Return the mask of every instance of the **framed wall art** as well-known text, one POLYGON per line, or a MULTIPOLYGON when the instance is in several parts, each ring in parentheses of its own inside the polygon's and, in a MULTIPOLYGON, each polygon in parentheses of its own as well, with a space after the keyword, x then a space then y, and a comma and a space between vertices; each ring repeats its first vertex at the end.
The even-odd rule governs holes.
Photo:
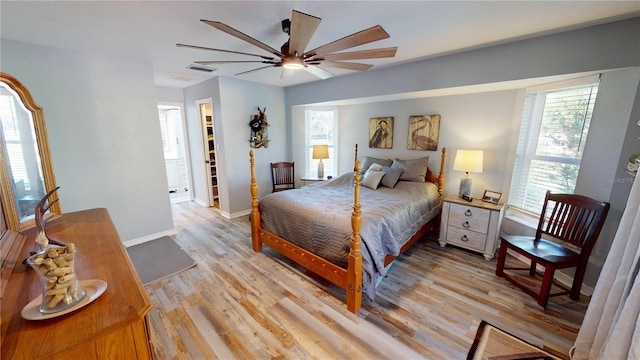
POLYGON ((437 151, 440 121, 440 115, 417 115, 409 117, 409 124, 407 150, 426 150, 433 151, 437 151))
POLYGON ((380 117, 376 118, 369 118, 369 148, 390 149, 393 147, 393 127, 394 117, 380 117))

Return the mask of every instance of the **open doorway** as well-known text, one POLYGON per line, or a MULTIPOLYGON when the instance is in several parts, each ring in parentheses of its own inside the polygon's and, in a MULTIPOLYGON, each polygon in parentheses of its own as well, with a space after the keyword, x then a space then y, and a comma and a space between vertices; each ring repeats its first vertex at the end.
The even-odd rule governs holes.
POLYGON ((166 103, 158 103, 158 111, 161 131, 168 184, 168 192, 170 196, 171 203, 178 203, 192 200, 190 180, 189 177, 190 171, 189 167, 188 148, 186 141, 183 111, 182 104, 166 103))
POLYGON ((212 103, 212 98, 197 100, 196 104, 202 125, 203 133, 204 156, 205 162, 205 172, 207 188, 207 206, 220 209, 218 186, 217 161, 217 142, 215 134, 215 123, 213 118, 212 103))

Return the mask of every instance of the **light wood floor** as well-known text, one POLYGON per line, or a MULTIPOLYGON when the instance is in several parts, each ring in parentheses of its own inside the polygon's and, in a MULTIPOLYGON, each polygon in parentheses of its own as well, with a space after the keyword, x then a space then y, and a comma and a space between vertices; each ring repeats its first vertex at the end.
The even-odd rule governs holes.
POLYGON ((332 285, 327 287, 308 276, 299 268, 269 249, 257 254, 251 249, 248 217, 227 220, 212 209, 204 208, 194 203, 173 204, 177 241, 197 262, 198 266, 146 287, 154 305, 150 315, 152 341, 159 359, 400 359, 465 359, 480 321, 484 320, 529 342, 557 353, 566 354, 572 345, 586 310, 586 302, 572 302, 567 296, 552 298, 546 310, 542 310, 533 299, 494 274, 495 261, 485 261, 482 255, 451 247, 441 248, 434 239, 424 238, 395 262, 385 279, 379 284, 375 301, 365 300, 359 314, 348 313, 344 304, 344 291, 332 285))

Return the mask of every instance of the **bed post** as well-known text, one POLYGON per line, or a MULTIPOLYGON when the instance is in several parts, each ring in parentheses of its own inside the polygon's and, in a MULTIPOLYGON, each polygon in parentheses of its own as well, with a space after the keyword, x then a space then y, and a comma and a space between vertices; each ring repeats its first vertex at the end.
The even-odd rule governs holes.
POLYGON ((362 256, 360 248, 361 244, 360 231, 362 221, 360 200, 360 180, 361 176, 360 171, 361 165, 359 160, 357 160, 357 143, 355 149, 356 157, 354 168, 354 200, 353 209, 351 217, 352 235, 350 241, 350 250, 348 258, 346 299, 347 301, 347 309, 353 313, 357 313, 361 307, 362 293, 362 256))
POLYGON ((441 165, 439 174, 438 179, 438 190, 441 200, 444 198, 444 193, 445 175, 444 171, 446 154, 446 147, 443 147, 442 150, 441 161, 441 165))
POLYGON ((250 158, 251 180, 250 188, 252 201, 251 202, 251 211, 250 218, 251 226, 252 242, 252 246, 254 251, 259 252, 262 250, 262 244, 260 241, 259 236, 260 214, 258 208, 258 188, 257 183, 255 177, 254 156, 253 149, 249 151, 250 158))

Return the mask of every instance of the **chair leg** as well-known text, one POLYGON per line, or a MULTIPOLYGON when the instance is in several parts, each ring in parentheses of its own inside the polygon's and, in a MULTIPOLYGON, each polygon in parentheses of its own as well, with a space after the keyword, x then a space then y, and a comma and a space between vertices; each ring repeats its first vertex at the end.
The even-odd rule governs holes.
POLYGON ((542 283, 539 295, 537 300, 539 305, 545 308, 547 305, 550 292, 553 280, 553 276, 555 271, 555 268, 551 266, 546 266, 545 269, 542 283))
POLYGON ((585 265, 579 264, 576 268, 573 282, 570 293, 570 298, 574 300, 579 300, 581 287, 583 282, 586 269, 586 263, 585 265))
POLYGON ((504 241, 501 241, 498 258, 497 261, 496 271, 496 275, 499 277, 503 277, 505 261, 506 261, 507 249, 507 247, 504 241))

